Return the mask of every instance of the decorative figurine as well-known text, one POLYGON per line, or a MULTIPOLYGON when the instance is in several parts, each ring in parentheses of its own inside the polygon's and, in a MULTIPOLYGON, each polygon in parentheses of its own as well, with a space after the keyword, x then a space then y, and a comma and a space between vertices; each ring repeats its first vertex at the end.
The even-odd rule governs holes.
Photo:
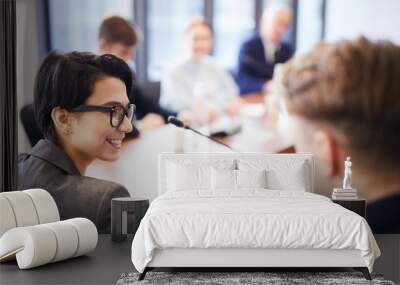
POLYGON ((351 183, 352 169, 351 171, 352 162, 350 161, 351 157, 350 159, 349 155, 344 163, 345 167, 344 174, 343 185, 343 189, 352 189, 351 183))
POLYGON ((357 200, 358 198, 357 189, 352 187, 351 185, 352 169, 351 171, 352 162, 350 161, 351 157, 347 157, 345 163, 344 161, 345 170, 344 168, 343 188, 334 188, 333 191, 332 195, 332 199, 337 200, 357 200))

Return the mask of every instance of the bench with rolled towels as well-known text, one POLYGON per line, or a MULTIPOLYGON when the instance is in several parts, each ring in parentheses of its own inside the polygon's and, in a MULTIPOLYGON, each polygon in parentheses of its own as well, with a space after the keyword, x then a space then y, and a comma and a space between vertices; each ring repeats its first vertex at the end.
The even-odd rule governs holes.
POLYGON ((0 193, 0 210, 1 214, 0 233, 0 262, 12 260, 16 259, 20 269, 27 269, 51 263, 86 254, 94 250, 96 247, 98 239, 98 233, 95 225, 89 220, 85 218, 75 218, 61 221, 56 203, 50 194, 46 191, 42 189, 30 189, 30 190, 7 192, 0 193))

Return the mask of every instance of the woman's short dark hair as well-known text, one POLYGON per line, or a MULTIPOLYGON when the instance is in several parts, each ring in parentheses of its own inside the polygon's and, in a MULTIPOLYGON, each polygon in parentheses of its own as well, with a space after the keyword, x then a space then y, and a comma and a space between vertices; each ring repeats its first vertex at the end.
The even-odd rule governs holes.
POLYGON ((53 108, 60 107, 67 110, 71 110, 76 107, 84 103, 92 93, 96 82, 109 76, 117 78, 124 82, 126 89, 128 95, 131 91, 132 85, 132 74, 128 65, 121 59, 113 55, 109 54, 98 56, 88 52, 72 52, 63 54, 56 52, 51 52, 46 57, 42 63, 36 76, 34 94, 34 110, 36 122, 44 137, 56 143, 58 142, 51 115, 53 108))

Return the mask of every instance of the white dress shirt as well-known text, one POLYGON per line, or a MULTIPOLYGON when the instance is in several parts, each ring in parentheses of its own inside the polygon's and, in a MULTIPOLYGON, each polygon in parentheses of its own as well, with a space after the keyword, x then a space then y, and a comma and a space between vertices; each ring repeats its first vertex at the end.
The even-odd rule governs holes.
POLYGON ((195 62, 191 59, 187 59, 174 67, 164 76, 161 86, 161 95, 160 104, 164 107, 177 112, 184 110, 194 110, 200 99, 214 105, 217 109, 224 110, 232 99, 238 98, 239 92, 238 88, 229 72, 219 65, 216 60, 209 56, 205 56, 200 60, 195 62))

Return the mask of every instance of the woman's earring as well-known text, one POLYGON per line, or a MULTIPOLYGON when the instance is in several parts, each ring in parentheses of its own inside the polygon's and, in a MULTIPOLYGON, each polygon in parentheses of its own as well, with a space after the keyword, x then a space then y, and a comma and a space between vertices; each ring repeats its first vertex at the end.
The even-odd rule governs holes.
POLYGON ((68 136, 72 134, 73 132, 72 133, 72 129, 69 125, 68 127, 64 129, 64 134, 68 136))

